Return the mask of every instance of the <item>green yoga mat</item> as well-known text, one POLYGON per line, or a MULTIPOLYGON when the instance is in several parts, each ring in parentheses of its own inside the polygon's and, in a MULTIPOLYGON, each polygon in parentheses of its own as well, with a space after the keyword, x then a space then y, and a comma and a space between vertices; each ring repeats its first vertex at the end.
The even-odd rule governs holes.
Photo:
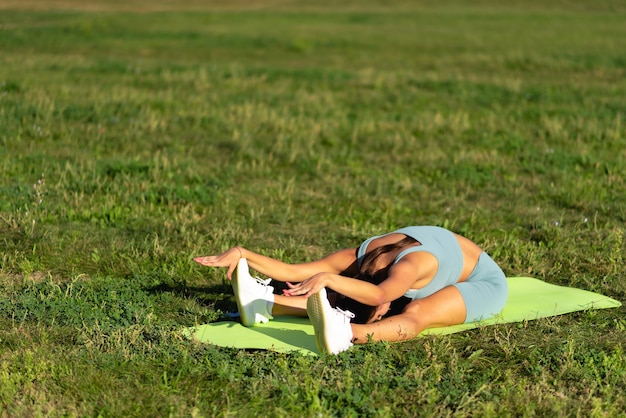
MULTIPOLYGON (((604 309, 622 306, 620 302, 599 294, 583 290, 549 284, 537 279, 525 277, 508 278, 509 290, 509 298, 503 311, 495 317, 483 321, 426 330, 419 335, 449 334, 488 325, 527 321, 579 311, 593 309, 604 309)), ((285 317, 278 317, 265 324, 259 324, 249 328, 244 327, 238 322, 226 321, 207 324, 185 329, 184 333, 195 340, 220 346, 249 349, 264 349, 282 352, 298 351, 305 354, 318 354, 312 325, 307 318, 285 317)))

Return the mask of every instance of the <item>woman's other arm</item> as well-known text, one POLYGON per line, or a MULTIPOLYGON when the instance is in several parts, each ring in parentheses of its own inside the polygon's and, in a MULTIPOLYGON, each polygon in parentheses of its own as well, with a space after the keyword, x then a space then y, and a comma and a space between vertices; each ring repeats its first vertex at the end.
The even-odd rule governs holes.
POLYGON ((356 274, 357 270, 356 255, 356 248, 340 250, 319 260, 306 263, 290 264, 259 254, 241 247, 234 247, 219 255, 198 257, 194 261, 202 265, 212 267, 228 267, 227 276, 230 280, 240 258, 246 258, 251 268, 267 276, 279 281, 300 282, 322 272, 337 274, 356 274))

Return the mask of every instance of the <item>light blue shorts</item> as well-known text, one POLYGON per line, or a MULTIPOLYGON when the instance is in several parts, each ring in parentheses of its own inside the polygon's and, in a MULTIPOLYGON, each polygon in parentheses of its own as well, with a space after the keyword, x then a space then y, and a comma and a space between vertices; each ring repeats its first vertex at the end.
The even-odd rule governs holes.
POLYGON ((508 297, 508 285, 505 275, 502 270, 488 254, 484 252, 479 257, 477 264, 467 280, 453 285, 460 291, 466 306, 466 318, 465 322, 473 322, 487 319, 496 315, 504 308, 508 297))

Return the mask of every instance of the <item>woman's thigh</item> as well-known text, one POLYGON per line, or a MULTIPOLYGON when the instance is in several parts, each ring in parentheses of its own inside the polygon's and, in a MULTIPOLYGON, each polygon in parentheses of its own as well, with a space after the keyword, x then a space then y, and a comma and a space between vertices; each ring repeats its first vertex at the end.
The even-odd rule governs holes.
POLYGON ((466 305, 460 291, 455 286, 448 286, 427 297, 410 302, 405 308, 403 314, 410 315, 420 324, 420 332, 425 329, 430 328, 446 326, 463 323, 466 318, 466 305))
POLYGON ((479 259, 474 271, 470 277, 464 282, 458 283, 454 285, 460 292, 464 300, 467 312, 465 322, 472 322, 486 319, 495 315, 501 311, 505 305, 508 295, 508 284, 505 275, 499 266, 484 252, 479 259))
POLYGON ((495 282, 484 281, 471 283, 467 282, 457 283, 455 286, 461 294, 464 300, 466 308, 466 317, 464 322, 473 322, 487 319, 496 315, 502 310, 506 302, 508 294, 508 288, 506 280, 495 282))

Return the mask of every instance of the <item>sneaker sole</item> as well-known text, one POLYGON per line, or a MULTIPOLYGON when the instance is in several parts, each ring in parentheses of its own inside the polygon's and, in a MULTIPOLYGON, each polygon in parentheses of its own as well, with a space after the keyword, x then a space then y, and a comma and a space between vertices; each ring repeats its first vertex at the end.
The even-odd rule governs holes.
POLYGON ((328 346, 329 346, 324 331, 326 328, 328 318, 324 315, 325 309, 324 311, 323 305, 324 301, 321 299, 326 297, 325 292, 321 291, 310 296, 307 300, 307 313, 314 327, 314 332, 317 346, 320 352, 325 353, 329 353, 328 346))

